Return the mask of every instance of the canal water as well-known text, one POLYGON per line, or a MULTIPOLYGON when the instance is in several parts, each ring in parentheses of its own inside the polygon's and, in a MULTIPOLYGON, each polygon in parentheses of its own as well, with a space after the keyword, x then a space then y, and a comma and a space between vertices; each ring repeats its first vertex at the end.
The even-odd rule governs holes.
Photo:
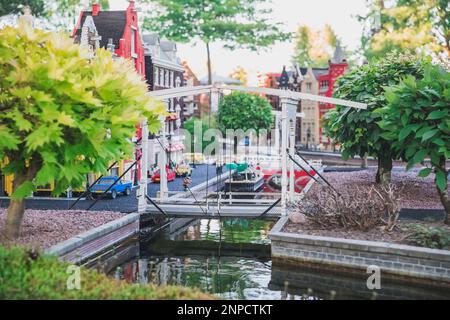
POLYGON ((140 243, 140 257, 121 265, 111 272, 112 276, 132 282, 149 283, 160 285, 180 285, 188 287, 197 287, 204 291, 226 299, 281 299, 283 295, 282 291, 269 289, 271 277, 270 242, 267 236, 274 222, 258 220, 198 220, 183 228, 181 232, 170 233, 168 228, 150 241, 140 243))
POLYGON ((139 256, 114 268, 109 274, 114 278, 123 279, 131 283, 150 283, 158 285, 179 285, 191 288, 195 287, 224 299, 274 300, 287 299, 450 299, 450 292, 434 288, 425 288, 413 283, 409 284, 382 281, 382 289, 374 291, 367 288, 366 282, 368 275, 364 274, 357 276, 341 275, 281 266, 273 266, 270 257, 270 241, 267 235, 275 222, 261 220, 194 220, 176 231, 170 226, 164 229, 155 237, 148 241, 140 241, 139 246, 139 256))

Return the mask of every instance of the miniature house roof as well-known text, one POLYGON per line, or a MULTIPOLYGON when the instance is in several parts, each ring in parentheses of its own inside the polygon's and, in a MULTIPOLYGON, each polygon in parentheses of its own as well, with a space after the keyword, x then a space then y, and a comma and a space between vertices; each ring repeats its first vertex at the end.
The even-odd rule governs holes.
POLYGON ((147 34, 143 34, 142 39, 145 45, 153 46, 158 45, 160 45, 160 38, 158 34, 156 33, 145 33, 147 34))
POLYGON ((340 44, 341 43, 337 43, 336 49, 335 49, 333 57, 330 63, 337 64, 345 62, 344 53, 342 48, 340 44))
MULTIPOLYGON (((212 80, 213 84, 221 84, 238 85, 242 84, 242 81, 233 78, 227 77, 222 76, 215 74, 212 75, 212 80)), ((200 82, 203 86, 204 85, 208 84, 208 76, 204 77, 200 80, 200 82)))
POLYGON ((81 37, 82 27, 83 26, 87 16, 91 16, 93 20, 98 33, 102 37, 100 41, 100 47, 107 48, 109 39, 113 39, 113 44, 117 50, 119 46, 119 41, 122 37, 124 33, 125 28, 127 19, 125 10, 120 11, 99 11, 97 16, 92 16, 92 11, 84 11, 82 16, 81 21, 75 35, 76 39, 80 39, 78 38, 81 37))

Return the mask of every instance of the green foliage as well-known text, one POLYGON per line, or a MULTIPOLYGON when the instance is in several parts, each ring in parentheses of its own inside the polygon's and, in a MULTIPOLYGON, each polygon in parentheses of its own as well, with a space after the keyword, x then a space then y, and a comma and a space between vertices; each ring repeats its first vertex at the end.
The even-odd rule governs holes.
POLYGON ((16 300, 27 299, 49 299, 53 300, 78 299, 138 300, 169 299, 211 299, 211 297, 195 289, 190 289, 172 286, 135 285, 112 279, 103 274, 93 270, 81 268, 80 272, 81 284, 81 290, 67 290, 68 268, 70 264, 61 262, 57 258, 44 255, 17 247, 7 248, 0 246, 0 299, 16 300))
POLYGON ((398 0, 392 1, 388 6, 386 1, 378 0, 371 0, 372 7, 367 16, 358 18, 366 23, 367 31, 362 38, 363 49, 366 57, 370 59, 378 57, 382 57, 387 53, 393 50, 409 51, 413 52, 420 51, 435 52, 439 54, 443 52, 450 53, 450 12, 449 0, 398 0))
POLYGON ((220 40, 226 43, 227 48, 245 47, 253 50, 267 46, 278 40, 285 40, 287 35, 281 32, 278 24, 270 24, 266 15, 272 11, 265 9, 256 9, 260 4, 264 4, 267 0, 151 0, 155 5, 145 18, 143 28, 155 31, 166 37, 175 41, 186 42, 196 39, 208 43, 220 40))
MULTIPOLYGON (((186 139, 185 144, 186 148, 190 142, 191 146, 192 152, 194 152, 194 146, 193 146, 195 134, 195 128, 196 124, 201 128, 201 132, 197 132, 203 137, 204 133, 209 129, 217 128, 217 124, 216 117, 211 115, 211 116, 206 115, 201 118, 197 117, 193 117, 188 120, 184 122, 184 128, 191 134, 191 139, 186 139)), ((206 141, 202 139, 202 153, 207 146, 212 142, 206 141)))
POLYGON ((7 1, 2 1, 0 4, 0 16, 4 16, 4 15, 21 13, 23 6, 29 6, 33 15, 39 17, 48 15, 48 11, 45 4, 45 0, 9 0, 7 1))
POLYGON ((390 137, 389 141, 396 154, 408 163, 408 168, 422 162, 427 155, 430 159, 432 168, 425 169, 420 172, 420 176, 428 176, 434 170, 436 174, 436 183, 441 191, 446 190, 448 173, 445 169, 445 160, 450 158, 450 73, 437 66, 429 65, 425 67, 424 77, 420 79, 410 76, 406 77, 399 85, 387 89, 386 94, 388 105, 381 110, 382 119, 381 128, 387 132, 390 137))
POLYGON ((450 249, 450 231, 445 228, 433 227, 429 227, 418 224, 409 224, 404 230, 409 233, 408 237, 405 239, 412 244, 417 246, 430 248, 437 249, 450 249))
POLYGON ((334 97, 354 101, 368 103, 368 108, 364 110, 339 106, 329 112, 324 122, 325 129, 329 136, 341 145, 341 149, 345 157, 358 155, 362 157, 366 153, 372 156, 378 157, 390 151, 390 140, 398 136, 392 133, 389 126, 382 122, 383 118, 383 107, 387 107, 389 94, 384 95, 385 87, 396 85, 407 75, 419 77, 423 75, 425 62, 419 58, 409 55, 390 54, 384 59, 363 66, 339 78, 337 82, 334 97))
POLYGON ((283 41, 289 38, 290 34, 282 32, 279 24, 270 23, 268 16, 272 11, 268 9, 257 9, 268 0, 145 0, 154 4, 144 19, 143 29, 157 32, 162 36, 177 42, 201 41, 206 44, 208 61, 208 77, 212 80, 212 72, 210 52, 210 43, 221 41, 227 49, 244 48, 256 51, 263 47, 267 47, 278 41, 283 41))
POLYGON ((236 130, 241 129, 245 131, 252 129, 258 131, 262 129, 270 130, 272 126, 273 122, 272 107, 268 101, 258 95, 239 92, 233 92, 233 93, 224 97, 219 104, 218 121, 220 130, 225 134, 227 129, 231 129, 236 130))
POLYGON ((158 116, 165 113, 163 104, 157 103, 146 96, 147 86, 128 61, 122 60, 114 61, 107 50, 99 50, 93 59, 87 59, 87 54, 66 35, 41 31, 23 24, 17 29, 10 27, 0 30, 0 138, 0 159, 8 158, 8 164, 1 169, 6 173, 14 175, 20 183, 26 183, 22 187, 16 186, 15 198, 20 199, 29 194, 31 180, 34 186, 56 182, 55 195, 70 187, 78 187, 84 183, 86 174, 92 172, 105 172, 110 162, 131 157, 133 146, 131 139, 135 133, 137 124, 147 117, 150 128, 155 128, 159 123, 158 116))
POLYGON ((299 65, 307 67, 324 67, 328 66, 328 62, 331 58, 334 51, 339 41, 334 31, 328 24, 321 30, 314 30, 304 24, 297 29, 296 38, 293 61, 299 65))

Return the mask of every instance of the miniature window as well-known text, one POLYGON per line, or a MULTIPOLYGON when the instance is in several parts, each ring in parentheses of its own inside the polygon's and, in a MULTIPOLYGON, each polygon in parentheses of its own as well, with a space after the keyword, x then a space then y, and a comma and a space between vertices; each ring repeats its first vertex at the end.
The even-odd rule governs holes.
POLYGON ((155 85, 159 85, 159 69, 160 68, 156 67, 154 69, 154 79, 155 85))
POLYGON ((131 53, 132 55, 136 55, 136 41, 137 43, 136 35, 136 31, 133 29, 131 29, 131 53))

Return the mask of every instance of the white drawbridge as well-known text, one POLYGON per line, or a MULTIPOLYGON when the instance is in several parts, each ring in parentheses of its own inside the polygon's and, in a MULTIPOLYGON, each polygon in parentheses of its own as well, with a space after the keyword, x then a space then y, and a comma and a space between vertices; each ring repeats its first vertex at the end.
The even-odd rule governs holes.
MULTIPOLYGON (((281 192, 277 201, 268 199, 234 200, 217 192, 213 200, 207 197, 197 200, 178 195, 168 196, 174 193, 168 191, 166 170, 160 170, 161 179, 159 196, 156 200, 147 198, 148 144, 148 139, 142 139, 141 144, 142 152, 141 175, 138 194, 138 212, 143 213, 158 213, 163 212, 169 216, 174 217, 213 218, 217 217, 240 218, 256 218, 262 215, 275 218, 286 214, 288 203, 296 200, 294 181, 294 163, 288 160, 295 158, 295 140, 296 118, 305 116, 297 112, 297 108, 299 100, 307 100, 362 109, 368 108, 366 104, 304 93, 285 90, 251 87, 219 85, 215 86, 210 86, 183 87, 150 92, 148 95, 163 101, 170 99, 201 94, 211 94, 211 112, 217 111, 217 104, 221 94, 232 91, 239 91, 264 95, 279 96, 281 103, 281 128, 280 132, 281 138, 281 192)), ((167 162, 166 153, 162 151, 162 156, 160 168, 165 168, 167 162)), ((142 123, 142 137, 148 137, 147 123, 142 123)), ((161 144, 165 145, 166 133, 162 132, 160 139, 161 144)))

